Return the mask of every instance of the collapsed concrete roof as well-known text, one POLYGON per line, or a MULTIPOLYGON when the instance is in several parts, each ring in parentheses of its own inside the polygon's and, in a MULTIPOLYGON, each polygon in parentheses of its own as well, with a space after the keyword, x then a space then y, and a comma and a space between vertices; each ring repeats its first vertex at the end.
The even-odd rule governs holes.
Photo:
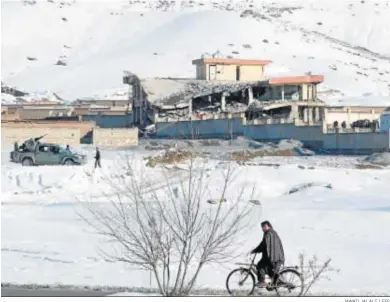
POLYGON ((246 82, 242 81, 219 81, 201 80, 186 78, 150 78, 140 79, 134 74, 127 72, 125 76, 125 83, 130 85, 139 80, 146 95, 149 103, 153 106, 162 109, 177 109, 189 107, 189 100, 196 98, 224 92, 227 93, 234 93, 245 89, 249 87, 264 86, 272 86, 306 84, 306 83, 319 84, 325 79, 320 75, 282 77, 278 78, 271 78, 260 81, 250 81, 246 82))
POLYGON ((189 100, 199 97, 225 92, 234 92, 239 91, 254 85, 267 82, 248 82, 226 81, 212 81, 189 79, 154 78, 146 79, 141 80, 141 84, 147 96, 149 103, 156 107, 163 109, 167 109, 184 108, 189 106, 189 100))

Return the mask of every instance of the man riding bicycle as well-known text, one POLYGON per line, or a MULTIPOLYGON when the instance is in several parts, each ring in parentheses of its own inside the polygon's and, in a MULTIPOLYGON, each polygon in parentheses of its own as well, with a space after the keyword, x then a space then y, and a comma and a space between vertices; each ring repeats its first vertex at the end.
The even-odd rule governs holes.
POLYGON ((258 287, 265 287, 265 275, 268 274, 272 280, 276 280, 275 272, 279 271, 285 260, 283 246, 280 238, 277 233, 273 228, 269 221, 265 221, 260 224, 264 233, 263 238, 261 242, 250 254, 262 253, 262 257, 257 265, 258 283, 255 285, 258 287))

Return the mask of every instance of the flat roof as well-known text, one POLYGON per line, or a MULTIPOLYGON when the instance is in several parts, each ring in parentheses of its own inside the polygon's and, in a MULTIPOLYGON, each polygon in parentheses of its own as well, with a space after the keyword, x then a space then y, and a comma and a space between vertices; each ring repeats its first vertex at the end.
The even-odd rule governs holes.
POLYGON ((278 77, 270 78, 267 82, 271 85, 295 84, 300 84, 311 83, 316 84, 321 83, 325 80, 323 75, 307 75, 305 76, 296 76, 278 77))
POLYGON ((193 66, 194 65, 209 64, 214 64, 235 65, 242 65, 261 66, 267 65, 272 62, 269 60, 259 60, 251 59, 223 58, 200 58, 202 59, 197 59, 192 61, 193 66))

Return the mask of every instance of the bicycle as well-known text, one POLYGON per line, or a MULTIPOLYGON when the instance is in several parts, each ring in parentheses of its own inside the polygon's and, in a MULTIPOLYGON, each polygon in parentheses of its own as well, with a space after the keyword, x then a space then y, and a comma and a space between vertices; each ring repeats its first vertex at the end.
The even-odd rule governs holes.
MULTIPOLYGON (((257 254, 255 254, 250 264, 246 263, 237 263, 235 264, 242 266, 230 272, 226 280, 226 286, 227 290, 230 295, 238 295, 249 296, 253 294, 255 290, 255 286, 257 273, 257 269, 254 263, 257 254), (233 286, 234 284, 232 279, 238 275, 239 279, 239 283, 238 281, 239 290, 233 290, 233 286), (250 281, 246 284, 247 286, 247 290, 243 289, 245 281, 250 281), (243 290, 247 292, 247 294, 243 294, 243 290)), ((293 267, 291 266, 289 267, 283 267, 276 273, 272 279, 276 279, 268 283, 265 288, 269 291, 275 290, 278 296, 286 296, 292 293, 293 290, 297 290, 297 293, 291 295, 294 296, 301 296, 303 292, 304 288, 304 282, 303 278, 299 272, 297 266, 293 267), (297 282, 295 283, 291 280, 295 277, 297 278, 297 282), (283 289, 287 290, 286 294, 283 293, 283 289), (292 278, 287 278, 290 274, 292 278)))

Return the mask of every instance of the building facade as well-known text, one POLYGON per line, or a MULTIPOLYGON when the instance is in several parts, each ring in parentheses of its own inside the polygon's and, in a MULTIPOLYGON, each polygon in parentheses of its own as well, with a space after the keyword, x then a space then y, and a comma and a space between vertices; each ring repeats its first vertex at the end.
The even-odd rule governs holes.
POLYGON ((376 106, 377 107, 369 106, 330 106, 326 108, 326 119, 325 121, 327 125, 333 125, 336 121, 338 125, 340 125, 345 122, 347 127, 350 128, 352 123, 359 120, 367 120, 372 121, 379 120, 381 116, 385 112, 386 107, 376 106))
POLYGON ((193 60, 192 64, 196 66, 196 79, 200 80, 221 81, 262 81, 265 77, 265 66, 271 62, 267 60, 230 59, 228 58, 200 58, 202 59, 193 60))

